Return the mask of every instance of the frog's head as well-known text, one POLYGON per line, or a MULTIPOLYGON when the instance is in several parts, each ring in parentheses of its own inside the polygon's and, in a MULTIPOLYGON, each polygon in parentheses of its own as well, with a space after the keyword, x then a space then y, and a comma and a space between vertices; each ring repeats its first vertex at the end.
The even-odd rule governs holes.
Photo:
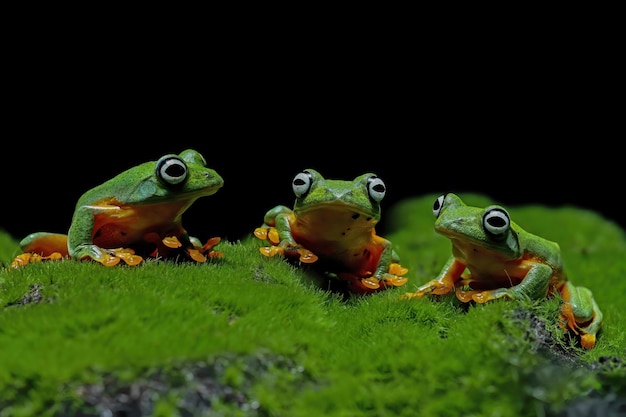
POLYGON ((507 256, 514 257, 519 256, 520 248, 517 230, 506 209, 498 205, 491 205, 485 208, 472 207, 467 205, 456 194, 448 193, 438 197, 433 205, 433 213, 436 217, 435 226, 435 231, 451 239, 454 246, 469 245, 476 246, 495 251, 507 256))
POLYGON ((161 157, 157 163, 155 173, 163 185, 166 187, 174 188, 179 187, 176 192, 189 193, 198 193, 199 195, 206 196, 216 193, 224 184, 223 178, 214 170, 207 167, 207 163, 204 157, 198 152, 192 149, 187 149, 179 154, 178 159, 173 155, 161 157))
POLYGON ((192 201, 200 197, 214 194, 222 187, 224 182, 221 176, 215 171, 207 167, 206 161, 200 153, 189 148, 178 155, 168 154, 161 157, 156 161, 146 162, 123 172, 110 180, 91 190, 84 198, 93 201, 108 198, 113 198, 123 203, 144 204, 144 203, 181 200, 192 201))
POLYGON ((294 210, 297 214, 305 212, 310 209, 322 207, 327 208, 342 208, 346 207, 350 209, 366 215, 377 221, 379 220, 381 211, 380 204, 386 193, 386 186, 382 180, 372 173, 367 173, 357 177, 352 181, 326 179, 316 171, 312 169, 306 169, 293 177, 292 188, 296 198, 294 210))

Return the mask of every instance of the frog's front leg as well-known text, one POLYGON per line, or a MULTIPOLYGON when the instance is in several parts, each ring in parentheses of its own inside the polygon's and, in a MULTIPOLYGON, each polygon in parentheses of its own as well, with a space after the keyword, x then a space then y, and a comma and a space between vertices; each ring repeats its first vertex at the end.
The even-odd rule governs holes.
POLYGON ((562 316, 568 328, 578 335, 580 335, 580 341, 582 346, 587 349, 594 348, 596 341, 596 336, 601 326, 603 318, 603 314, 596 302, 591 291, 585 287, 577 287, 568 281, 561 290, 560 294, 564 302, 561 311, 562 316))
POLYGON ((407 277, 401 277, 408 272, 408 269, 401 266, 399 257, 393 248, 391 242, 378 236, 374 236, 374 241, 383 247, 375 272, 372 277, 362 279, 367 288, 376 288, 380 286, 381 281, 385 287, 394 286, 402 286, 408 281, 407 277))
POLYGON ((277 254, 298 257, 301 262, 306 263, 314 263, 319 257, 296 242, 292 234, 291 224, 295 222, 296 217, 291 209, 283 205, 279 205, 267 212, 264 218, 264 224, 262 227, 255 229, 254 234, 257 238, 264 240, 268 240, 273 246, 258 248, 263 255, 271 257, 277 254))
POLYGON ((100 263, 105 266, 115 266, 122 260, 129 265, 137 265, 144 259, 140 256, 136 255, 133 250, 124 248, 106 249, 94 244, 92 236, 95 221, 94 216, 99 211, 108 211, 118 209, 114 206, 93 207, 91 206, 83 206, 76 209, 68 235, 68 250, 70 257, 78 260, 91 259, 100 263))
POLYGON ((405 294, 403 298, 420 298, 428 294, 442 295, 447 294, 454 290, 456 282, 460 280, 467 266, 453 257, 450 257, 437 278, 432 280, 421 286, 414 292, 405 294))
POLYGON ((108 249, 102 248, 94 244, 81 244, 70 250, 71 257, 80 260, 91 259, 109 267, 117 265, 122 259, 127 265, 134 266, 142 262, 143 258, 140 256, 135 254, 134 250, 127 248, 120 248, 108 249))
POLYGON ((551 266, 543 263, 537 263, 533 261, 523 261, 514 266, 510 266, 506 271, 510 276, 525 276, 519 284, 509 287, 495 288, 497 289, 482 291, 468 291, 458 290, 456 293, 458 299, 464 302, 472 300, 478 303, 482 303, 501 298, 516 299, 529 298, 535 300, 547 297, 550 281, 555 272, 551 266))

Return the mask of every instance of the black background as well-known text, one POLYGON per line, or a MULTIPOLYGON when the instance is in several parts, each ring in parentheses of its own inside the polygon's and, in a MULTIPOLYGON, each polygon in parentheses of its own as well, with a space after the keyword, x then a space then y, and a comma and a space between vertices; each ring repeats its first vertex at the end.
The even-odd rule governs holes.
POLYGON ((226 46, 210 40, 200 51, 165 42, 109 43, 103 40, 90 44, 39 42, 16 52, 5 68, 10 71, 3 97, 5 105, 1 171, 2 227, 17 239, 35 231, 67 232, 75 203, 82 193, 136 164, 190 148, 197 149, 224 178, 225 186, 215 195, 198 200, 182 218, 187 231, 203 239, 216 235, 234 241, 251 233, 262 221, 265 211, 278 204, 293 205, 291 178, 303 168, 314 168, 327 178, 351 179, 365 172, 374 172, 384 180, 388 189, 381 216, 400 199, 434 193, 483 192, 504 205, 542 204, 555 207, 571 205, 596 211, 625 227, 624 202, 623 112, 619 105, 624 95, 617 57, 585 38, 539 47, 520 37, 506 46, 455 39, 451 43, 391 42, 389 37, 318 44, 312 37, 295 47, 282 42, 268 43, 251 37, 226 46))

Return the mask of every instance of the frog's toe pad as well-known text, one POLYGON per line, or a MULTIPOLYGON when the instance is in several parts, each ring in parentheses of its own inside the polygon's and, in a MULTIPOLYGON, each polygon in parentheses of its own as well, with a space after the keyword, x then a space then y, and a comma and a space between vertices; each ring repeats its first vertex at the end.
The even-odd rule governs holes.
MULTIPOLYGON (((480 295, 480 291, 472 290, 456 290, 455 294, 456 294, 457 299, 464 303, 467 303, 475 299, 474 298, 474 297, 479 298, 477 299, 482 300, 481 296, 480 295)), ((476 301, 479 302, 481 301, 476 301)))
POLYGON ((215 246, 221 242, 221 237, 213 237, 208 239, 206 243, 202 246, 201 251, 202 253, 211 252, 211 249, 215 246))
POLYGON ((396 276, 394 276, 391 278, 385 279, 385 284, 389 284, 395 287, 403 286, 404 285, 408 282, 408 278, 396 276))
POLYGON ((429 294, 438 295, 444 295, 449 293, 453 288, 437 280, 433 280, 424 284, 417 288, 415 292, 415 296, 420 298, 426 295, 431 295, 429 294))
POLYGON ((318 256, 316 255, 312 252, 306 249, 302 248, 300 248, 299 250, 298 248, 299 258, 300 262, 307 263, 313 263, 318 260, 318 256))
POLYGON ((361 286, 362 285, 366 288, 373 290, 379 289, 381 287, 380 282, 380 280, 374 277, 369 277, 365 278, 360 279, 361 286))
POLYGON ((583 334, 580 339, 581 345, 586 349, 591 349, 595 346, 596 340, 596 336, 592 334, 583 334))
POLYGON ((280 236, 279 238, 278 230, 274 227, 259 227, 254 230, 254 236, 261 240, 266 240, 273 244, 273 245, 277 245, 280 241, 280 236))
POLYGON ((111 267, 117 265, 120 261, 124 261, 127 265, 131 266, 135 266, 141 263, 144 259, 140 256, 135 254, 134 250, 127 248, 117 248, 111 250, 112 254, 104 254, 104 256, 95 260, 99 262, 104 266, 111 267))
POLYGON ((408 282, 408 278, 403 277, 395 275, 395 274, 388 273, 383 275, 383 282, 385 286, 391 286, 398 287, 404 285, 408 282))
POLYGON ((190 258, 197 262, 201 263, 206 262, 207 258, 202 254, 200 250, 196 249, 188 249, 187 252, 190 258))
POLYGON ((506 297, 510 297, 510 295, 506 289, 502 288, 503 289, 488 290, 484 291, 472 290, 456 290, 456 295, 459 300, 463 302, 468 302, 472 300, 477 303, 482 304, 495 299, 506 297))
POLYGON ((163 237, 162 242, 166 247, 175 249, 179 248, 183 245, 182 244, 176 236, 168 236, 164 238, 163 237))
POLYGON ((392 275, 401 276, 406 275, 404 274, 408 273, 408 268, 403 267, 398 263, 393 263, 389 266, 388 271, 388 273, 392 275))
POLYGON ((268 246, 266 247, 260 247, 259 250, 261 254, 268 257, 272 257, 276 255, 283 255, 284 253, 284 248, 277 246, 268 246))
POLYGON ((94 259, 98 262, 107 267, 112 267, 118 265, 121 260, 121 258, 117 256, 107 256, 100 259, 94 259))

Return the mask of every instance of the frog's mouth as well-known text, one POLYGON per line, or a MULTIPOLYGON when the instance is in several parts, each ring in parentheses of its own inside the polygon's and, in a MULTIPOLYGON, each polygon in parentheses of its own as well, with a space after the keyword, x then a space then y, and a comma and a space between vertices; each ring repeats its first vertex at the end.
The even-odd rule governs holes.
POLYGON ((308 216, 315 215, 323 217, 331 217, 351 219, 353 221, 360 219, 368 222, 377 221, 376 217, 377 213, 365 210, 357 206, 340 201, 332 201, 328 202, 320 203, 311 206, 298 208, 294 210, 297 216, 308 216))
POLYGON ((444 225, 435 225, 435 231, 443 236, 447 237, 451 242, 454 249, 464 254, 463 257, 468 258, 482 252, 484 256, 513 258, 519 256, 516 251, 518 245, 514 242, 491 239, 482 232, 478 233, 479 237, 483 234, 484 238, 476 238, 474 234, 463 228, 468 224, 453 223, 451 222, 444 225), (466 230, 465 233, 460 229, 466 230))
POLYGON ((203 196, 209 196, 214 194, 222 188, 222 185, 219 185, 215 186, 209 187, 196 191, 192 191, 187 194, 188 196, 192 196, 197 195, 198 197, 203 196))
POLYGON ((167 199, 171 201, 183 200, 194 199, 205 196, 209 196, 214 194, 222 188, 222 184, 214 185, 197 189, 186 190, 183 188, 178 191, 176 191, 174 195, 168 193, 168 196, 164 196, 164 199, 167 199))

